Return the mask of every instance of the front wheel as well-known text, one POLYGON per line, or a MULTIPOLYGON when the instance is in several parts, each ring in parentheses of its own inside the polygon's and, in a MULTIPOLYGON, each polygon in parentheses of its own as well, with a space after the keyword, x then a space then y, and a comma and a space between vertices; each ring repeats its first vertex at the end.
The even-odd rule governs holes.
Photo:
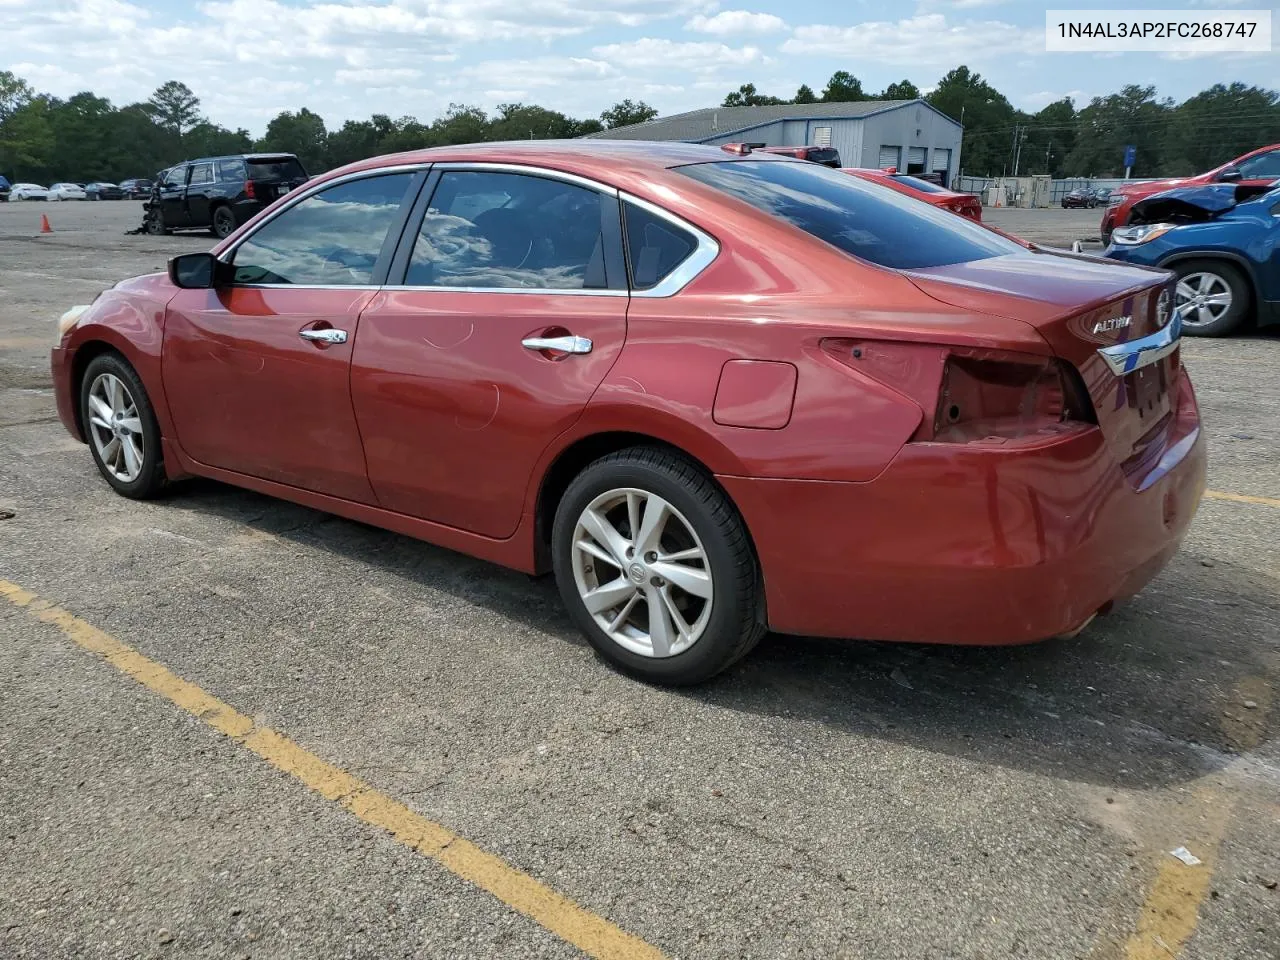
POLYGON ((160 236, 166 235, 171 232, 165 225, 162 212, 158 208, 154 208, 146 214, 146 232, 150 235, 160 236))
POLYGON ((1250 303, 1251 292, 1247 280, 1238 268, 1226 262, 1211 260, 1188 260, 1173 265, 1177 277, 1175 304, 1182 314, 1182 333, 1192 336, 1215 337, 1227 335, 1240 326, 1246 318, 1250 303))
POLYGON ((91 360, 82 379, 80 400, 82 420, 95 463, 104 478, 117 493, 133 499, 146 499, 156 496, 165 486, 166 478, 161 455, 159 427, 144 387, 134 369, 119 354, 105 353, 91 360))
POLYGON ((213 210, 211 228, 212 234, 219 239, 226 239, 236 228, 235 215, 229 206, 219 206, 213 210))
POLYGON ((610 454, 592 463, 570 484, 557 509, 552 534, 553 563, 558 587, 569 612, 596 651, 612 664, 642 680, 672 685, 689 685, 709 679, 747 653, 766 632, 759 567, 741 517, 711 477, 682 456, 659 448, 637 447, 610 454))

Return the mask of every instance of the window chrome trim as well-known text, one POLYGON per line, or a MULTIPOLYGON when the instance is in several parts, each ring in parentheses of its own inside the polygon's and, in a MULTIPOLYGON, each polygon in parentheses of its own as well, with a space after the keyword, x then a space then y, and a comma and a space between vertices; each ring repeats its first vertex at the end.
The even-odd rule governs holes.
POLYGON ((412 285, 397 285, 387 284, 383 289, 388 292, 403 291, 491 294, 558 295, 625 297, 631 295, 628 290, 607 288, 536 288, 514 287, 475 287, 412 285))
POLYGON ((433 168, 442 172, 463 172, 468 171, 506 173, 537 176, 562 181, 586 188, 615 198, 619 196, 619 191, 616 187, 575 174, 555 169, 520 163, 479 161, 445 161, 432 164, 433 168))
MULTIPOLYGON (((231 265, 231 258, 240 246, 281 215, 307 199, 331 187, 362 179, 366 179, 378 176, 405 173, 415 174, 433 165, 429 162, 373 168, 357 171, 300 188, 302 192, 289 198, 287 202, 273 210, 248 233, 240 237, 229 247, 218 254, 217 259, 224 264, 231 265)), ((254 285, 258 286, 277 286, 287 288, 301 288, 305 285, 282 284, 284 285, 254 285)), ((326 284, 314 288, 327 289, 326 284)), ((250 286, 246 284, 236 284, 237 287, 250 286)), ((344 289, 352 288, 344 285, 344 289)))
POLYGON ((620 199, 625 203, 631 203, 680 229, 692 234, 697 242, 695 250, 670 273, 654 286, 646 289, 631 289, 631 296, 637 298, 667 298, 679 292, 704 271, 720 254, 720 245, 712 236, 675 214, 662 207, 625 192, 619 192, 620 199))

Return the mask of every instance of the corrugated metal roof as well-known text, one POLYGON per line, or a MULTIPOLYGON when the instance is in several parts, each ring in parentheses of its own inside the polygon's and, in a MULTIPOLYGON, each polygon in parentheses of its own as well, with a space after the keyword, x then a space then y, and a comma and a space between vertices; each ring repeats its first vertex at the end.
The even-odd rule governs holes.
POLYGON ((857 118, 922 101, 916 100, 866 101, 706 108, 587 135, 592 138, 696 141, 721 136, 780 119, 836 119, 857 118))

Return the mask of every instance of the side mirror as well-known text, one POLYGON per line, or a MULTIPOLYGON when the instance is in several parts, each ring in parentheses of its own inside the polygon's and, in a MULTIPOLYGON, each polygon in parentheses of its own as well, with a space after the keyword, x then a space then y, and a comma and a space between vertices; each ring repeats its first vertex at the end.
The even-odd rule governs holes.
POLYGON ((1243 179, 1242 172, 1235 166, 1224 169, 1218 176, 1218 180, 1222 182, 1237 182, 1243 179))
POLYGON ((168 263, 168 273, 171 280, 177 287, 185 289, 209 289, 216 285, 219 262, 213 254, 205 252, 181 255, 171 258, 168 263))

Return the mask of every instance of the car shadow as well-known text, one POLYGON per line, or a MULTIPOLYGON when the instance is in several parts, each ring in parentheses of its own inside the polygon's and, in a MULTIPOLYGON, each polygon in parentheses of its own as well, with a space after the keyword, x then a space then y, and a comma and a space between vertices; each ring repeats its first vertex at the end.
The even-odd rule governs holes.
MULTIPOLYGON (((768 635, 751 655, 714 680, 697 688, 653 691, 758 716, 821 724, 828 729, 1000 767, 1114 788, 1145 789, 1180 784, 1222 768, 1275 735, 1276 718, 1267 716, 1266 703, 1246 699, 1249 690, 1274 690, 1279 606, 1274 581, 1252 570, 1198 556, 1186 548, 1144 593, 1091 624, 1080 636, 1017 647, 971 647, 882 643, 768 635)), ((362 561, 410 582, 449 593, 575 645, 586 645, 563 609, 552 578, 527 576, 407 537, 211 481, 193 479, 180 486, 185 509, 217 515, 274 536, 362 561)))

